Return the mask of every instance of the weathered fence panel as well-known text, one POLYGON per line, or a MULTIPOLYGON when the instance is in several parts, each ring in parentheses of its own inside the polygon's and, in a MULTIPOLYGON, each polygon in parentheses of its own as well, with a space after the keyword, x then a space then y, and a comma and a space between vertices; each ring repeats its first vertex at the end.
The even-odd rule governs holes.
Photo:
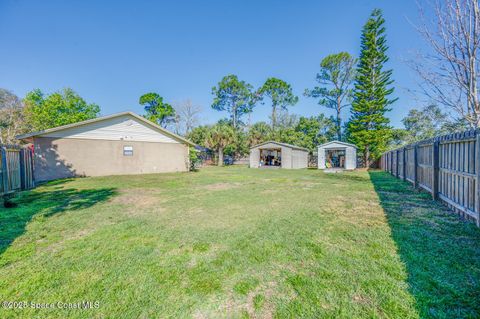
POLYGON ((404 148, 405 154, 405 168, 406 172, 405 176, 405 180, 409 181, 413 183, 415 178, 415 164, 414 166, 415 161, 414 157, 416 156, 415 153, 415 147, 411 145, 404 148))
POLYGON ((33 154, 32 150, 15 145, 0 145, 0 195, 5 195, 20 190, 30 189, 34 187, 33 162, 33 154))
POLYGON ((397 177, 405 180, 431 193, 433 198, 441 200, 453 210, 466 218, 474 220, 480 227, 480 130, 477 129, 438 137, 413 144, 383 154, 381 159, 382 169, 397 177))

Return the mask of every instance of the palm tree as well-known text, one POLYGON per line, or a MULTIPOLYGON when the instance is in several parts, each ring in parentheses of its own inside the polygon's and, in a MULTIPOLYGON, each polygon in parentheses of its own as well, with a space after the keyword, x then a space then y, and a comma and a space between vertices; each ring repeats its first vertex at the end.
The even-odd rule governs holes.
POLYGON ((223 166, 223 154, 225 147, 235 142, 235 133, 234 129, 230 126, 225 124, 220 124, 220 123, 211 127, 207 135, 206 142, 206 146, 217 151, 218 155, 218 166, 223 166))
POLYGON ((253 146, 261 143, 266 141, 270 139, 272 130, 270 126, 267 123, 263 122, 257 122, 250 127, 247 138, 248 140, 248 146, 253 146))

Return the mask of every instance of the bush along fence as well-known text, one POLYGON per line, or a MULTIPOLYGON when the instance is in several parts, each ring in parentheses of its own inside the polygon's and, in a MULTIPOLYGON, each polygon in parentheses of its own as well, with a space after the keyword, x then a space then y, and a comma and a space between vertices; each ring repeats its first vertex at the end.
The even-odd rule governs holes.
POLYGON ((3 198, 17 191, 22 190, 30 189, 34 187, 33 166, 33 154, 32 150, 15 145, 0 145, 0 194, 3 198))
POLYGON ((462 216, 473 221, 480 227, 480 129, 468 131, 441 136, 415 143, 383 154, 380 162, 382 169, 389 172, 395 176, 411 183, 416 187, 424 189, 432 194, 433 199, 442 201, 453 210, 462 216))

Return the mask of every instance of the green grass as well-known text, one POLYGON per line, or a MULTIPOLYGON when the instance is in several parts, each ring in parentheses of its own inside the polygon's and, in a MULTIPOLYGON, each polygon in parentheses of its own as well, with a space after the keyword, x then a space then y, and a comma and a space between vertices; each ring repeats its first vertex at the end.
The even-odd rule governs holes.
POLYGON ((21 194, 14 200, 18 207, 0 210, 0 300, 43 303, 99 301, 99 309, 0 309, 0 318, 168 318, 272 318, 428 318, 474 318, 480 316, 480 230, 470 223, 466 223, 429 198, 428 194, 414 191, 406 184, 381 172, 359 172, 328 174, 315 170, 259 170, 240 167, 208 168, 192 173, 86 178, 56 181, 21 194))

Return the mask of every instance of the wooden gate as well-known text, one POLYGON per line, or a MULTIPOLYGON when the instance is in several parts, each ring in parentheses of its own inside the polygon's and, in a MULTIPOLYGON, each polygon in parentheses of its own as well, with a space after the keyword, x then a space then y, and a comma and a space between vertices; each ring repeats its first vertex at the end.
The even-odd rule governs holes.
POLYGON ((16 191, 30 189, 34 187, 33 166, 33 151, 27 148, 24 148, 17 145, 0 145, 0 195, 4 195, 12 193, 16 191))

